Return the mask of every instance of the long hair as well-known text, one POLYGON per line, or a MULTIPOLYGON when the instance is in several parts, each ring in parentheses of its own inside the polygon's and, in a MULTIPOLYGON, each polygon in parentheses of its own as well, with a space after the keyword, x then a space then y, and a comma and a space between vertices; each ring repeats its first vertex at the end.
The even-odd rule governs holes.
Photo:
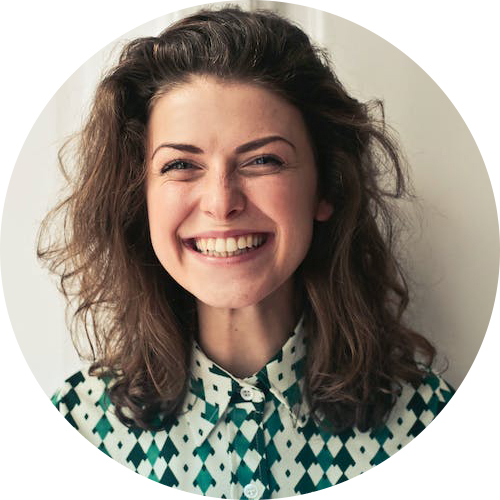
POLYGON ((113 379, 108 391, 119 419, 127 425, 153 429, 161 425, 159 418, 177 415, 187 390, 192 339, 198 329, 193 297, 168 276, 155 255, 150 240, 145 199, 145 139, 149 113, 157 98, 196 75, 209 75, 224 80, 254 84, 277 94, 301 110, 312 142, 318 174, 320 195, 335 207, 331 220, 315 223, 311 247, 295 279, 302 294, 308 345, 306 376, 307 394, 313 413, 322 412, 333 429, 341 430, 354 425, 365 431, 381 424, 388 414, 403 383, 419 383, 434 359, 435 350, 427 340, 404 325, 403 314, 408 303, 408 288, 394 254, 392 201, 406 195, 402 157, 384 122, 381 102, 362 103, 350 96, 336 77, 326 52, 313 45, 304 32, 289 21, 269 11, 246 12, 236 8, 201 11, 170 26, 157 37, 135 39, 124 48, 117 63, 98 85, 88 119, 79 136, 72 173, 66 170, 71 192, 44 220, 37 253, 60 278, 60 287, 69 303, 73 321, 70 326, 76 344, 82 328, 91 348, 91 373, 105 373, 113 379), (64 230, 60 239, 50 239, 54 222, 62 214, 64 230))

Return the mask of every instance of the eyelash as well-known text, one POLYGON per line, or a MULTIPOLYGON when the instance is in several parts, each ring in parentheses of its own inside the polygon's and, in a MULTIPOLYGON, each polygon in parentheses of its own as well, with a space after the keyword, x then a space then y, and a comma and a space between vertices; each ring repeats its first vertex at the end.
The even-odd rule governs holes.
POLYGON ((187 161, 183 160, 176 160, 166 164, 161 168, 160 173, 163 174, 169 171, 174 170, 185 170, 188 168, 180 168, 180 164, 181 165, 193 166, 193 164, 187 161))
POLYGON ((262 155, 253 159, 248 163, 246 165, 256 164, 260 165, 264 165, 266 163, 257 163, 259 159, 260 160, 267 160, 266 164, 267 163, 272 163, 278 166, 282 166, 284 163, 283 161, 273 155, 262 155))
MULTIPOLYGON (((243 167, 254 165, 262 165, 273 164, 278 167, 284 166, 284 162, 275 156, 273 155, 261 155, 257 157, 250 160, 243 165, 243 167)), ((184 160, 175 160, 171 162, 164 165, 161 169, 160 173, 163 174, 168 172, 172 170, 187 170, 193 168, 198 168, 194 164, 188 161, 184 160)))

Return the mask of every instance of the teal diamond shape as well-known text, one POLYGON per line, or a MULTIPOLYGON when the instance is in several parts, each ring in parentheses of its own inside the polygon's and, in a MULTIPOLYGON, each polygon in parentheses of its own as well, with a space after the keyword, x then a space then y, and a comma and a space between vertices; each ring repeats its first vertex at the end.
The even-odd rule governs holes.
POLYGON ((307 471, 313 463, 317 463, 317 459, 313 452, 308 443, 306 443, 300 452, 295 459, 295 462, 301 463, 307 471))
POLYGON ((208 489, 212 484, 215 485, 215 482, 213 478, 207 468, 203 465, 195 479, 193 483, 194 486, 198 486, 201 490, 204 496, 208 489))
POLYGON ((158 447, 155 442, 156 441, 153 441, 148 449, 146 453, 147 459, 153 467, 160 454, 160 451, 158 447))
POLYGON ((104 391, 101 395, 101 396, 97 402, 96 401, 95 406, 99 406, 105 413, 107 411, 111 403, 109 396, 104 391))
POLYGON ((244 435, 239 431, 238 431, 233 441, 233 448, 242 459, 248 450, 250 443, 244 435))
POLYGON ((344 472, 348 469, 349 466, 354 466, 355 462, 345 446, 342 446, 342 447, 337 455, 336 454, 335 460, 340 469, 344 472))
POLYGON ((267 465, 269 468, 273 466, 274 462, 279 461, 277 462, 281 461, 281 456, 278 451, 274 443, 271 441, 267 447, 266 450, 267 461, 267 465))
POLYGON ((374 456, 370 462, 371 465, 377 465, 379 464, 388 458, 389 458, 389 456, 381 446, 378 451, 376 455, 374 456))
POLYGON ((233 408, 233 409, 230 414, 230 418, 231 420, 238 428, 241 427, 247 416, 247 411, 243 409, 239 408, 233 408))
POLYGON ((332 456, 326 445, 325 445, 320 452, 317 457, 317 459, 318 463, 324 472, 325 472, 333 465, 333 461, 332 456))
POLYGON ((151 470, 150 475, 149 473, 148 478, 156 482, 159 482, 159 479, 154 471, 155 470, 151 470))
POLYGON ((147 457, 139 443, 136 443, 135 445, 127 457, 127 461, 132 463, 136 469, 142 461, 146 459, 147 457))
POLYGON ((382 445, 383 445, 387 439, 391 438, 395 437, 394 436, 387 426, 384 426, 384 427, 380 429, 375 433, 372 432, 370 435, 371 438, 375 438, 381 446, 382 445))
POLYGON ((178 450, 171 439, 168 437, 163 446, 161 452, 162 457, 166 460, 167 463, 169 463, 171 459, 174 455, 176 456, 180 455, 178 450))
POLYGON ((294 491, 299 494, 304 494, 309 493, 315 491, 315 486, 310 477, 308 473, 306 472, 302 477, 295 487, 294 491))
POLYGON ((248 484, 252 479, 253 477, 253 472, 243 460, 237 470, 237 475, 238 483, 244 485, 248 484))
POLYGON ((266 428, 268 431, 272 439, 277 433, 277 432, 285 430, 283 424, 280 419, 279 414, 277 410, 275 410, 267 420, 265 424, 266 428))
POLYGON ((202 444, 194 450, 193 454, 199 456, 204 463, 209 455, 214 455, 215 452, 213 448, 210 444, 208 440, 205 440, 202 444))
POLYGON ((98 433, 103 441, 109 432, 113 432, 113 429, 109 421, 105 415, 103 415, 96 425, 92 431, 94 433, 98 433))

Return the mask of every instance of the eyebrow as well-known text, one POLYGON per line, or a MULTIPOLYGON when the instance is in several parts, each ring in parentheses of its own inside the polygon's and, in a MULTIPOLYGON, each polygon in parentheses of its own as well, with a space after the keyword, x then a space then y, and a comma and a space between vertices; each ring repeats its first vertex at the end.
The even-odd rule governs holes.
MULTIPOLYGON (((296 147, 292 142, 282 136, 276 135, 272 135, 257 139, 241 145, 234 150, 238 154, 246 153, 254 150, 276 141, 282 141, 290 145, 295 151, 296 147)), ((198 147, 193 145, 180 143, 162 143, 152 152, 151 161, 159 149, 164 148, 170 148, 195 154, 201 154, 205 151, 198 147)))

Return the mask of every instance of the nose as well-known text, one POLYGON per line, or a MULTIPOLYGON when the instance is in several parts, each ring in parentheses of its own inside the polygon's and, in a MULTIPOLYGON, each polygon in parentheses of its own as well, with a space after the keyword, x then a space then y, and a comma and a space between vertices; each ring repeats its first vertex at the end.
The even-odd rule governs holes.
POLYGON ((205 183, 202 188, 200 207, 201 210, 211 217, 219 221, 223 221, 234 218, 244 210, 245 206, 245 197, 236 177, 225 172, 216 173, 214 172, 207 174, 205 183))

